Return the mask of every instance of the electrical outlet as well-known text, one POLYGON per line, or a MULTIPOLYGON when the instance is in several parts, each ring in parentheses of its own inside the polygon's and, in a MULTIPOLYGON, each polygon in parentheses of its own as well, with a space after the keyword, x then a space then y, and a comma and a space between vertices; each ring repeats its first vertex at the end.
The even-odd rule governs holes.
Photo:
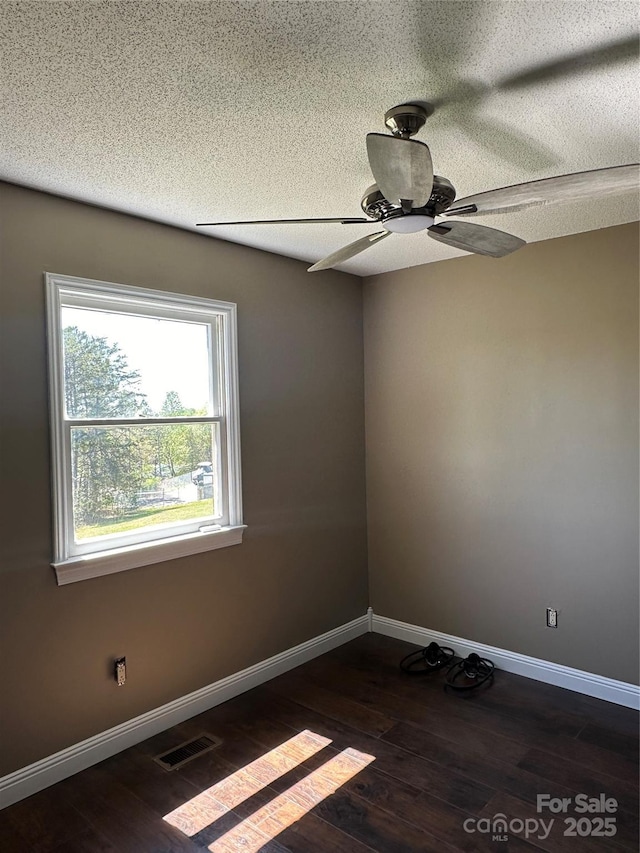
POLYGON ((546 623, 547 627, 557 628, 557 619, 558 611, 553 608, 547 608, 546 613, 546 623))
POLYGON ((123 686, 126 681, 126 658, 122 657, 114 661, 114 676, 118 686, 123 686))

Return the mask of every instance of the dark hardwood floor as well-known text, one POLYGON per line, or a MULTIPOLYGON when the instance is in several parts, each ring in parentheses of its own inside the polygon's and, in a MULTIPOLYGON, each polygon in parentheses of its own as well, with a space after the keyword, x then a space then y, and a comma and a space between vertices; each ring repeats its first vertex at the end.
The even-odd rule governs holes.
MULTIPOLYGON (((466 695, 444 692, 440 675, 411 677, 399 672, 398 661, 414 646, 371 633, 0 812, 0 852, 9 853, 183 853, 190 851, 287 853, 404 853, 500 850, 504 851, 638 851, 638 715, 634 711, 499 671, 492 686, 466 695), (222 745, 173 771, 164 770, 151 758, 204 731, 222 738, 222 745), (615 798, 616 812, 576 812, 575 796, 615 798), (567 812, 537 811, 537 796, 569 799, 567 812), (507 822, 507 841, 492 838, 493 818, 500 814, 507 822), (615 836, 599 838, 590 831, 610 832, 615 827, 615 836)), ((504 837, 501 823, 494 834, 504 837)))

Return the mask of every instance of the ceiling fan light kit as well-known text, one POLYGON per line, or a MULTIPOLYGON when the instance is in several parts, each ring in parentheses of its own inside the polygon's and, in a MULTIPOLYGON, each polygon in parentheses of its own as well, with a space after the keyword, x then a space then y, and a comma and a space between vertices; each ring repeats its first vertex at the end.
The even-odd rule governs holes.
POLYGON ((425 213, 411 211, 407 214, 393 215, 388 217, 383 223, 383 227, 388 231, 395 233, 412 233, 427 229, 433 225, 435 221, 434 217, 425 213))
POLYGON ((309 273, 335 267, 388 236, 426 231, 431 238, 457 249, 494 258, 503 257, 526 245, 523 239, 499 230, 467 221, 450 220, 448 216, 470 216, 518 211, 534 206, 593 198, 595 203, 600 197, 638 190, 640 171, 639 164, 623 165, 547 178, 492 190, 464 198, 456 202, 456 191, 449 180, 434 174, 430 151, 426 143, 410 138, 420 131, 433 110, 417 104, 401 104, 387 111, 383 120, 391 133, 368 133, 366 139, 367 155, 375 183, 366 190, 360 204, 366 218, 351 217, 204 223, 198 225, 223 225, 293 223, 302 224, 336 222, 343 224, 378 224, 384 229, 356 240, 309 267, 309 273), (438 216, 445 221, 436 222, 438 216))

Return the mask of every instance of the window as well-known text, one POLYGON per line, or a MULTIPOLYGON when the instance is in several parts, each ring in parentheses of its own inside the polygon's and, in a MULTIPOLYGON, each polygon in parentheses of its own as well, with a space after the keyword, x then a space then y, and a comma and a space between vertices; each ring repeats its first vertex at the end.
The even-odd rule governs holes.
POLYGON ((46 274, 47 293, 55 553, 53 564, 61 584, 239 543, 243 532, 241 499, 235 304, 51 274, 46 274))

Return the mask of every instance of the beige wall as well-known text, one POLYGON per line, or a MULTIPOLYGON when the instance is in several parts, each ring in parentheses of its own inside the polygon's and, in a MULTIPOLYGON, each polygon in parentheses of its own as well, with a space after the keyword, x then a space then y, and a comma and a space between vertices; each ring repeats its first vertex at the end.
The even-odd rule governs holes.
POLYGON ((369 573, 372 606, 379 614, 615 678, 638 683, 638 230, 634 224, 533 244, 503 260, 466 257, 366 279, 364 292, 369 573), (545 628, 545 607, 559 608, 559 628, 545 628))
POLYGON ((0 618, 2 666, 0 681, 0 776, 364 614, 367 604, 363 405, 362 287, 359 279, 340 273, 325 273, 313 283, 300 262, 4 184, 0 186, 2 249, 1 278, 1 501, 0 618), (45 361, 44 270, 229 300, 238 303, 243 487, 247 531, 242 545, 57 588, 51 558, 48 430, 45 361), (110 676, 113 657, 127 655, 129 683, 119 690, 110 676))

